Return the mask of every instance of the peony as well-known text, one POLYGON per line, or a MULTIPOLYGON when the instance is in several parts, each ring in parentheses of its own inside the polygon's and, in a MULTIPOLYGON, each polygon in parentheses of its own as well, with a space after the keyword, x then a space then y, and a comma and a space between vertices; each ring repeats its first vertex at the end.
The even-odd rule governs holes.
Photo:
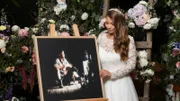
POLYGON ((139 59, 139 61, 138 61, 140 66, 143 68, 144 67, 148 65, 148 63, 147 59, 141 58, 143 59, 139 59))
POLYGON ((84 12, 81 16, 82 21, 83 20, 86 20, 88 17, 88 13, 84 12))
POLYGON ((5 41, 1 39, 0 40, 0 49, 4 48, 6 45, 5 41))

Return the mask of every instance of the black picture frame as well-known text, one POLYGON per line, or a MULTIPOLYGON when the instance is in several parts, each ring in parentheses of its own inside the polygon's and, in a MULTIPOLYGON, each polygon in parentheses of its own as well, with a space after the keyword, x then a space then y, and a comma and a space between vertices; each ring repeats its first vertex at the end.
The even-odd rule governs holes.
POLYGON ((71 36, 67 37, 49 36, 36 36, 34 39, 34 43, 36 55, 37 67, 38 82, 40 95, 40 100, 43 101, 57 101, 72 100, 74 101, 79 100, 99 98, 103 98, 104 96, 104 91, 102 81, 99 75, 99 72, 101 68, 100 65, 99 57, 97 53, 98 51, 97 46, 96 37, 90 36, 71 36), (56 81, 59 80, 57 73, 58 72, 59 73, 55 67, 56 59, 59 59, 60 52, 61 52, 64 51, 65 53, 66 58, 71 65, 72 63, 72 68, 67 72, 71 75, 68 78, 64 76, 62 80, 61 81, 65 84, 62 88, 60 85, 59 87, 60 83, 56 81), (78 75, 76 79, 74 75, 71 74, 74 73, 78 75))

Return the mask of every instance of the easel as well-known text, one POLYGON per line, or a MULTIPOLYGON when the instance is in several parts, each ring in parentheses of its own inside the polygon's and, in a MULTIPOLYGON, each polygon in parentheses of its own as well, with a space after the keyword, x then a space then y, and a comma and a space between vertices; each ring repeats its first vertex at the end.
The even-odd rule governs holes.
MULTIPOLYGON (((64 100, 67 101, 108 101, 108 99, 106 98, 92 98, 88 99, 84 99, 72 100, 64 100)), ((78 36, 76 37, 80 36, 77 24, 73 24, 72 26, 73 28, 74 36, 78 36)), ((55 36, 55 24, 50 24, 50 36, 55 36)))

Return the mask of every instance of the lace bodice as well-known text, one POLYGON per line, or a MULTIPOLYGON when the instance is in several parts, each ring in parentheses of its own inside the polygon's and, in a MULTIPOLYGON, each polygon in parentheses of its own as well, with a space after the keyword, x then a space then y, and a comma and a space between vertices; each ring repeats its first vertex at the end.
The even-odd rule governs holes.
POLYGON ((107 38, 106 33, 106 31, 105 31, 101 33, 98 38, 99 52, 102 68, 107 70, 111 72, 111 79, 115 79, 120 78, 127 75, 134 69, 135 69, 136 63, 136 49, 133 37, 132 38, 129 34, 130 43, 129 47, 128 60, 126 61, 121 61, 120 59, 120 55, 114 51, 113 44, 113 40, 107 38))

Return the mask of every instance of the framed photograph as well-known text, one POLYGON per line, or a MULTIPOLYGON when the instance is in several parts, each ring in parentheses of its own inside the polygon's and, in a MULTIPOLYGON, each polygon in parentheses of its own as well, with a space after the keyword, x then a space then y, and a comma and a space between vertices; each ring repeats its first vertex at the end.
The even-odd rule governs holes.
POLYGON ((102 98, 104 98, 102 81, 99 75, 100 65, 99 56, 98 58, 97 49, 97 45, 96 38, 92 36, 93 37, 86 37, 82 36, 78 37, 74 36, 65 37, 41 36, 36 36, 34 39, 35 50, 36 54, 38 80, 40 93, 40 100, 43 101, 57 101, 72 100, 74 101, 87 99, 102 98))

